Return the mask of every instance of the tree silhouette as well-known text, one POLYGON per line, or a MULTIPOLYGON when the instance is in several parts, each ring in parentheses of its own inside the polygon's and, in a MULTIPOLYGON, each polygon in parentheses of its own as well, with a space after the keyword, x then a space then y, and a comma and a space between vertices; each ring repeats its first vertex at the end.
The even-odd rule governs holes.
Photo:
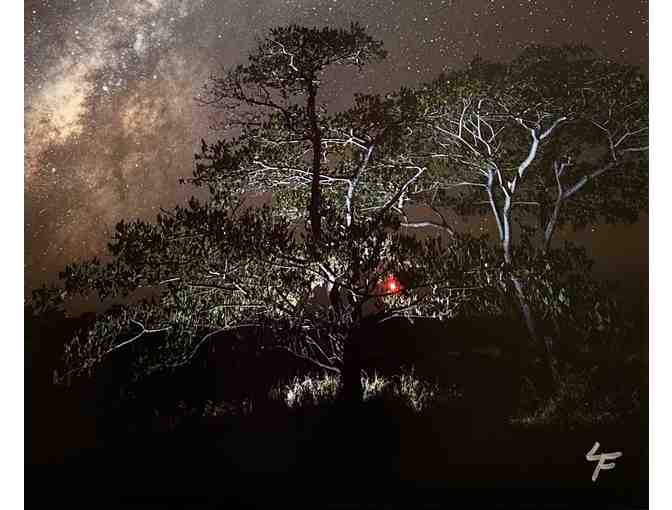
POLYGON ((210 199, 159 213, 156 222, 119 222, 106 264, 97 259, 70 265, 61 275, 66 289, 41 289, 35 297, 52 302, 77 293, 96 293, 100 299, 122 297, 142 288, 154 290, 155 298, 111 309, 66 347, 65 376, 92 371, 119 349, 133 352, 137 375, 182 366, 193 360, 202 345, 234 330, 265 331, 263 348, 284 350, 322 370, 340 374, 346 400, 361 401, 360 347, 372 327, 395 316, 449 318, 467 307, 482 314, 506 312, 511 303, 521 312, 533 340, 544 348, 553 371, 552 334, 539 332, 539 317, 555 323, 580 301, 590 264, 580 251, 551 246, 556 226, 602 220, 633 220, 646 198, 642 167, 646 153, 645 81, 631 68, 602 62, 584 48, 530 48, 509 66, 475 60, 466 70, 446 75, 416 91, 405 89, 389 96, 357 95, 350 110, 330 114, 320 99, 321 85, 330 68, 343 65, 360 67, 385 56, 382 46, 356 24, 347 29, 311 29, 294 25, 273 29, 250 56, 248 62, 209 80, 199 101, 216 110, 227 137, 201 146, 191 184, 208 188, 210 199), (489 210, 497 223, 500 251, 493 250, 486 240, 456 233, 440 210, 448 205, 462 213, 489 210), (438 227, 450 235, 422 240, 405 234, 401 227, 438 227), (427 205, 441 220, 408 221, 406 205, 427 205), (249 206, 251 198, 271 195, 264 207, 249 206))
POLYGON ((478 212, 490 214, 497 228, 501 249, 504 280, 510 283, 532 337, 539 340, 540 334, 527 294, 525 273, 530 271, 521 255, 530 248, 521 246, 516 254, 516 242, 525 243, 538 239, 542 255, 550 250, 558 225, 572 225, 578 227, 597 221, 634 221, 647 202, 648 97, 646 80, 636 68, 603 60, 590 50, 583 47, 548 48, 532 46, 509 64, 495 64, 476 59, 464 70, 445 75, 423 87, 416 96, 417 122, 408 126, 432 162, 409 199, 411 203, 428 205, 437 211, 442 207, 454 207, 462 214, 478 212))
MULTIPOLYGON (((324 28, 320 30, 293 25, 272 29, 268 37, 260 43, 247 64, 238 66, 221 77, 213 77, 206 87, 203 103, 225 110, 227 114, 226 127, 239 126, 244 132, 244 139, 258 142, 272 141, 279 150, 274 155, 288 151, 291 155, 302 154, 307 150, 313 154, 309 173, 311 188, 309 204, 311 231, 315 241, 319 243, 321 230, 320 211, 322 204, 321 179, 323 160, 327 156, 323 152, 324 127, 321 123, 318 100, 321 81, 326 70, 335 65, 355 66, 360 67, 385 56, 381 43, 373 40, 358 24, 352 24, 349 30, 324 28)), ((282 171, 282 167, 267 167, 261 171, 282 171)))
POLYGON ((208 83, 204 102, 224 110, 225 122, 239 132, 237 136, 210 144, 204 142, 191 183, 208 188, 212 197, 204 204, 192 198, 188 206, 161 213, 155 222, 120 222, 109 248, 110 262, 95 260, 69 265, 62 274, 66 294, 97 292, 100 299, 127 295, 140 288, 154 288, 159 296, 135 304, 115 307, 101 317, 90 330, 67 346, 66 375, 91 371, 116 351, 134 349, 137 374, 182 366, 192 360, 203 344, 228 331, 252 328, 268 332, 265 348, 282 349, 315 366, 341 375, 344 397, 350 401, 362 400, 359 347, 373 325, 394 317, 443 317, 452 315, 468 296, 464 290, 482 288, 487 282, 482 270, 493 256, 483 240, 457 236, 446 243, 434 238, 423 241, 401 234, 397 208, 412 183, 424 172, 406 152, 402 141, 403 111, 372 97, 358 97, 353 110, 329 116, 319 105, 320 74, 330 65, 347 64, 361 65, 383 54, 380 45, 355 24, 349 30, 311 29, 294 26, 272 30, 246 64, 208 83), (272 204, 261 207, 244 207, 251 193, 273 192, 272 204), (328 299, 319 300, 318 289, 326 288, 328 299))
POLYGON ((429 109, 425 118, 436 149, 431 155, 451 170, 442 175, 440 169, 429 189, 437 192, 437 199, 446 198, 450 189, 459 187, 476 191, 465 195, 461 205, 490 210, 497 224, 505 259, 512 260, 512 225, 514 208, 535 212, 544 250, 550 246, 557 226, 563 224, 582 226, 597 221, 634 221, 646 204, 647 193, 648 107, 647 81, 637 68, 601 60, 591 50, 581 47, 548 48, 532 46, 508 65, 486 63, 477 59, 464 71, 444 76, 427 86, 421 94, 429 109))

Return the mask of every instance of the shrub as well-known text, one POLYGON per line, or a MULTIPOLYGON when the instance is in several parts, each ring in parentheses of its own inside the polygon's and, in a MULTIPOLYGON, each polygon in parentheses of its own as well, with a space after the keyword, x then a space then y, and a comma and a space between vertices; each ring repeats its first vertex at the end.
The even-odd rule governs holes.
POLYGON ((316 406, 334 402, 338 394, 339 378, 332 375, 325 375, 320 378, 307 375, 302 378, 296 377, 287 384, 281 384, 273 388, 270 393, 271 399, 283 401, 289 408, 300 408, 308 406, 316 406))
MULTIPOLYGON (((420 378, 416 376, 414 369, 404 371, 400 374, 388 377, 375 373, 371 375, 366 374, 362 376, 363 396, 364 401, 382 400, 399 402, 416 412, 420 412, 437 403, 439 398, 440 390, 438 384, 420 378)), ((332 403, 338 398, 339 384, 339 378, 332 375, 326 375, 319 377, 307 375, 302 379, 297 377, 288 383, 278 385, 270 391, 270 398, 283 401, 287 407, 294 409, 310 406, 318 406, 332 403)))
POLYGON ((622 422, 629 416, 635 415, 641 412, 641 389, 636 386, 613 384, 606 386, 598 383, 598 372, 595 368, 587 370, 565 363, 559 372, 557 393, 550 397, 540 398, 533 384, 528 380, 522 391, 521 408, 516 416, 511 420, 514 425, 531 426, 559 425, 568 427, 616 423, 622 422))

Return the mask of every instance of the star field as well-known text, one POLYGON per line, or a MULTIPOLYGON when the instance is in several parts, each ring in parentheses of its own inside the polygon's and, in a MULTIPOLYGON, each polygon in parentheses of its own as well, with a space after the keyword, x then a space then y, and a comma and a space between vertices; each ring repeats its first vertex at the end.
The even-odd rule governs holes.
POLYGON ((178 178, 192 174, 193 154, 201 138, 213 139, 211 113, 194 102, 209 74, 243 61, 252 45, 269 27, 292 22, 308 25, 345 25, 358 20, 374 37, 382 39, 389 54, 387 60, 356 77, 341 80, 324 92, 333 108, 346 107, 352 91, 383 92, 434 78, 437 74, 463 65, 478 54, 487 59, 508 59, 527 44, 584 43, 602 52, 607 58, 648 67, 648 6, 646 1, 535 0, 513 1, 487 0, 342 0, 27 0, 24 13, 25 97, 25 286, 29 289, 55 277, 59 269, 71 260, 101 254, 115 223, 122 218, 136 217, 151 218, 163 207, 186 200, 195 190, 178 184, 178 178))

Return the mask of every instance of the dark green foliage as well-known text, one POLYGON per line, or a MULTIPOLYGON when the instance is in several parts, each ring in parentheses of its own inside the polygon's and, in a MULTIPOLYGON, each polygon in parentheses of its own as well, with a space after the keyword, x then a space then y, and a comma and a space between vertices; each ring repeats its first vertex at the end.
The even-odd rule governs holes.
POLYGON ((95 260, 69 265, 62 274, 67 295, 96 292, 100 299, 127 297, 139 289, 154 289, 156 298, 110 309, 93 327, 66 346, 65 374, 90 373, 110 355, 121 349, 132 351, 137 375, 183 366, 193 360, 201 347, 223 333, 247 328, 268 332, 266 348, 284 350, 325 370, 340 372, 347 363, 346 347, 358 342, 363 321, 381 321, 398 315, 440 317, 455 313, 467 290, 479 288, 482 268, 485 242, 458 237, 446 244, 433 239, 423 242, 401 234, 397 204, 415 178, 424 171, 405 152, 402 142, 403 123, 415 113, 411 93, 403 92, 401 101, 385 101, 372 97, 358 96, 354 110, 330 116, 316 111, 320 72, 332 64, 361 64, 384 55, 379 45, 355 24, 348 30, 318 30, 292 26, 272 31, 246 64, 210 82, 210 99, 236 121, 241 133, 235 138, 202 145, 192 183, 208 187, 212 197, 204 204, 192 198, 188 205, 160 214, 155 222, 120 222, 109 246, 109 263, 95 260), (273 192, 272 205, 246 209, 243 203, 250 194, 273 192), (402 289, 390 293, 382 285, 388 275, 400 275, 402 289), (318 236, 307 225, 313 227, 317 218, 322 234, 318 236), (328 300, 319 300, 318 290, 326 289, 328 300))
MULTIPOLYGON (((335 64, 360 66, 385 56, 380 44, 354 24, 349 30, 311 29, 293 26, 272 30, 245 64, 209 81, 203 101, 218 110, 228 138, 202 143, 191 183, 208 189, 210 198, 160 213, 154 221, 119 222, 105 258, 71 264, 61 273, 64 289, 42 289, 35 293, 35 308, 79 294, 110 300, 132 297, 137 290, 153 291, 153 298, 112 307, 65 346, 65 366, 58 370, 60 381, 95 372, 122 352, 132 380, 189 366, 217 342, 243 337, 255 352, 281 352, 320 371, 343 375, 347 366, 358 382, 361 345, 389 319, 437 320, 461 317, 474 321, 496 318, 506 329, 520 318, 520 306, 528 306, 537 318, 541 335, 574 350, 602 339, 611 304, 605 290, 591 281, 590 262, 580 249, 551 245, 547 226, 582 225, 599 219, 633 221, 646 202, 644 150, 646 118, 645 83, 632 69, 602 62, 584 48, 529 49, 511 64, 491 64, 477 59, 467 69, 446 75, 416 91, 405 89, 385 97, 359 94, 348 111, 327 113, 320 103, 319 91, 324 71, 335 64), (500 233, 499 242, 456 233, 441 214, 442 207, 453 207, 461 213, 496 209, 500 233), (414 226, 407 216, 407 205, 428 205, 443 222, 432 224, 450 235, 422 240, 401 229, 414 226), (261 196, 269 197, 268 205, 247 207, 261 196), (384 284, 392 276, 401 287, 392 290, 384 284), (514 225, 521 234, 512 246, 514 225), (523 281, 523 299, 514 286, 523 281), (559 215, 551 215, 560 198, 559 215)), ((545 355, 540 345, 529 345, 516 327, 514 357, 530 375, 545 355)))
MULTIPOLYGON (((509 64, 495 64, 476 59, 466 69, 443 75, 418 91, 417 103, 424 111, 417 124, 416 135, 430 142, 429 154, 437 163, 423 176, 421 188, 428 193, 435 205, 454 207, 462 214, 478 213, 491 214, 495 208, 502 224, 507 206, 515 212, 514 222, 532 220, 537 230, 537 238, 550 243, 555 227, 566 225, 580 227, 597 222, 635 221, 647 203, 648 181, 648 82, 637 68, 605 61, 588 48, 567 46, 555 48, 535 46, 528 48, 509 64), (558 214, 554 215, 554 207, 559 203, 558 214), (512 201, 506 206, 507 194, 512 201)), ((413 196, 421 202, 426 202, 426 193, 413 196)))

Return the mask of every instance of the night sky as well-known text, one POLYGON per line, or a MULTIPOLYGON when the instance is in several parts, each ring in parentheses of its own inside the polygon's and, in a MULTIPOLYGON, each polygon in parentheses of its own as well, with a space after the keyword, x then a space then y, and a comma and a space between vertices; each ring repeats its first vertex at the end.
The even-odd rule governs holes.
MULTIPOLYGON (((373 36, 383 40, 389 53, 387 61, 366 70, 360 78, 346 80, 326 93, 333 107, 346 107, 353 91, 382 92, 432 79, 443 70, 457 69, 478 54, 487 59, 509 59, 527 44, 585 43, 613 60, 648 67, 648 2, 635 0, 432 0, 87 0, 29 0, 25 2, 25 288, 30 289, 52 280, 68 261, 101 254, 116 222, 124 218, 154 218, 160 208, 186 201, 196 190, 178 183, 178 178, 191 176, 194 153, 202 138, 213 140, 211 112, 196 104, 195 99, 210 74, 244 61, 253 44, 270 27, 293 22, 309 26, 363 24, 373 36)), ((648 249, 646 217, 633 227, 595 227, 578 235, 595 253, 607 254, 605 267, 634 286, 646 286, 648 249), (615 250, 608 241, 617 235, 630 248, 615 250)))

